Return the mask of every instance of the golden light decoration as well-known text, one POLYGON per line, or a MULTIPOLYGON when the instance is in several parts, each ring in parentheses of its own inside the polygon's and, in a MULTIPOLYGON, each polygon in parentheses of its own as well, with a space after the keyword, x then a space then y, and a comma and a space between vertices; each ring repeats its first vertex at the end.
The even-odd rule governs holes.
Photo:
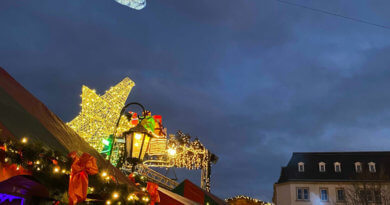
MULTIPOLYGON (((96 91, 91 89, 86 86, 82 85, 82 92, 81 96, 82 100, 81 107, 81 111, 79 115, 67 124, 89 143, 93 147, 100 152, 103 147, 102 140, 113 133, 117 119, 119 118, 120 112, 126 101, 131 90, 136 85, 130 78, 126 77, 120 83, 106 91, 104 95, 99 96, 96 91)), ((129 129, 130 122, 126 120, 121 120, 122 123, 119 125, 118 132, 129 129)))
POLYGON ((116 192, 115 191, 112 195, 113 198, 115 199, 119 198, 119 194, 116 192))
POLYGON ((21 139, 21 142, 25 144, 26 143, 28 142, 28 138, 24 137, 21 139))

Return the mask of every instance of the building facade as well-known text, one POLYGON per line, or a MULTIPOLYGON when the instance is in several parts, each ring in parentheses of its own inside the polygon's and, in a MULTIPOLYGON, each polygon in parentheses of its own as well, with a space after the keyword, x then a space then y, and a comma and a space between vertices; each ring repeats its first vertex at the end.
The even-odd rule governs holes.
POLYGON ((280 176, 278 182, 274 184, 274 191, 273 202, 277 205, 298 205, 321 204, 360 204, 364 205, 379 204, 390 204, 390 152, 325 152, 323 153, 294 153, 286 166, 282 167, 280 176))

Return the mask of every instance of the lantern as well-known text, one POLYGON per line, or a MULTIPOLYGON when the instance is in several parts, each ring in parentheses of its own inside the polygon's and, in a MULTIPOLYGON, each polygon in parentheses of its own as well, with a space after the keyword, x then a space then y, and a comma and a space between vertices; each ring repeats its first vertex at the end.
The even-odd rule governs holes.
POLYGON ((126 159, 134 165, 138 162, 142 161, 149 145, 150 139, 151 141, 152 135, 140 124, 132 128, 128 131, 123 133, 123 135, 125 138, 125 146, 126 154, 125 152, 126 159))

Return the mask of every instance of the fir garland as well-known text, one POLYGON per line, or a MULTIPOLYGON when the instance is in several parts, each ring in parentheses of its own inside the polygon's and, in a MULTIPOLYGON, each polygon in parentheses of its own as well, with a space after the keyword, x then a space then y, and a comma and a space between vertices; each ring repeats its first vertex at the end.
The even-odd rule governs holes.
MULTIPOLYGON (((45 186, 49 190, 50 198, 67 203, 67 195, 70 170, 72 162, 68 157, 63 155, 57 151, 48 148, 37 142, 28 142, 28 138, 23 138, 19 141, 6 139, 0 139, 0 163, 6 165, 16 164, 18 168, 21 167, 26 170, 30 171, 32 175, 37 181, 45 186)), ((115 182, 115 179, 108 173, 104 172, 100 174, 89 176, 88 198, 92 198, 95 200, 87 200, 86 204, 117 204, 117 202, 121 202, 121 204, 147 204, 150 198, 144 189, 140 192, 135 191, 125 184, 119 184, 115 182)), ((146 185, 145 177, 135 175, 135 179, 142 186, 146 185)))

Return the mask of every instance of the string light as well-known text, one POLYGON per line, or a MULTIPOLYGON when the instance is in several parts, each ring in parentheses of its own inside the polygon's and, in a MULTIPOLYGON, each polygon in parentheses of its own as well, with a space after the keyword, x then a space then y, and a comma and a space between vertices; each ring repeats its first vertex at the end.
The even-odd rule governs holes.
POLYGON ((102 172, 101 176, 104 177, 108 176, 107 175, 107 172, 103 171, 105 172, 102 172))
POLYGON ((119 194, 116 192, 114 192, 112 196, 115 200, 116 199, 119 198, 119 194))
POLYGON ((24 144, 28 142, 28 139, 25 137, 24 136, 21 140, 22 144, 23 142, 24 144))
POLYGON ((66 172, 65 168, 64 170, 63 168, 62 173, 65 174, 66 172))
POLYGON ((239 196, 232 197, 224 200, 227 202, 231 202, 242 199, 245 200, 249 201, 250 203, 264 205, 271 205, 271 203, 268 203, 261 200, 246 196, 242 195, 237 195, 239 196))
POLYGON ((110 205, 111 203, 110 199, 109 201, 108 199, 106 202, 107 205, 110 205))
MULTIPOLYGON (((81 96, 82 100, 80 114, 67 124, 89 143, 93 147, 99 152, 102 150, 103 146, 102 142, 103 138, 108 136, 114 132, 114 129, 121 110, 124 105, 131 90, 135 84, 130 78, 124 78, 120 83, 106 91, 104 95, 99 96, 96 91, 82 85, 82 92, 81 96)), ((122 124, 119 125, 118 134, 128 129, 131 123, 126 120, 122 120, 122 124)))
POLYGON ((167 151, 170 156, 175 156, 176 154, 176 149, 173 148, 169 148, 167 151))
POLYGON ((53 171, 54 173, 58 173, 60 170, 60 168, 59 167, 55 167, 53 171))
POLYGON ((142 200, 146 202, 150 201, 149 200, 149 198, 147 197, 142 197, 142 200))

